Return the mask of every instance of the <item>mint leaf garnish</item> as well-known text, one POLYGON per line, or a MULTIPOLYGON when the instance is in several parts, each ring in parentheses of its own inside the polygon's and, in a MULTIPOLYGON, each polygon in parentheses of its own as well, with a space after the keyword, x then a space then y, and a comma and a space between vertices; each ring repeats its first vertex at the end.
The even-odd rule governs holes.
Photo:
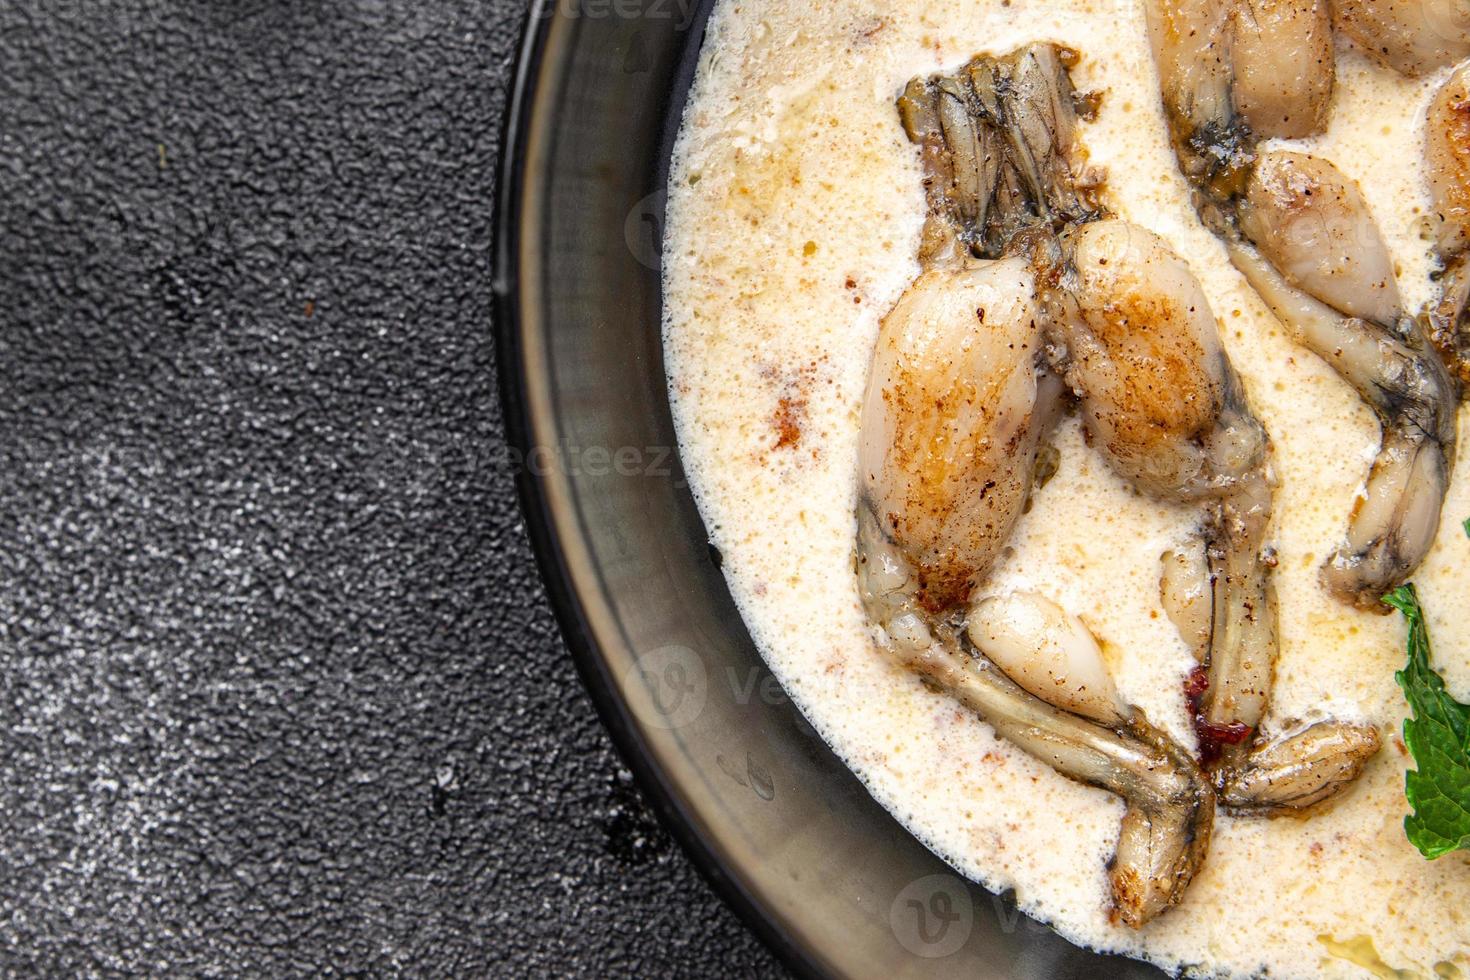
POLYGON ((1404 739, 1418 769, 1406 772, 1406 798, 1414 812, 1405 818, 1406 836, 1426 858, 1433 859, 1458 849, 1470 849, 1470 707, 1451 698, 1440 675, 1430 666, 1430 643, 1418 597, 1412 583, 1394 590, 1382 600, 1400 611, 1408 622, 1407 665, 1395 674, 1414 715, 1404 723, 1404 739))

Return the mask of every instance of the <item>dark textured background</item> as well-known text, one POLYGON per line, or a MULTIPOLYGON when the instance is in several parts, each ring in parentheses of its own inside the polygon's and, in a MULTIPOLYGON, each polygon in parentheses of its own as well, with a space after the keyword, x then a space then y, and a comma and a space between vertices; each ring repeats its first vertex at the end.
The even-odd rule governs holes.
POLYGON ((0 972, 212 974, 775 973, 773 961, 711 893, 645 810, 575 678, 531 564, 503 457, 491 337, 491 203, 500 121, 522 14, 520 0, 0 0, 0 822, 0 972))

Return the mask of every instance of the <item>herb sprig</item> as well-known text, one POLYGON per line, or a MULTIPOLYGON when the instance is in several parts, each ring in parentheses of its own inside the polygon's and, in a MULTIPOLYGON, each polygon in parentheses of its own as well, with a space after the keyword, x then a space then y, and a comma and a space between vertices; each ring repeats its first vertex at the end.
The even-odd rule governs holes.
POLYGON ((1430 666, 1431 649, 1423 611, 1412 583, 1394 590, 1382 600, 1400 611, 1408 622, 1407 665, 1395 674, 1414 715, 1404 723, 1404 739, 1418 769, 1406 772, 1406 797, 1414 812, 1404 819, 1406 835, 1426 858, 1433 859, 1459 849, 1470 849, 1470 706, 1457 702, 1446 690, 1442 677, 1430 666))

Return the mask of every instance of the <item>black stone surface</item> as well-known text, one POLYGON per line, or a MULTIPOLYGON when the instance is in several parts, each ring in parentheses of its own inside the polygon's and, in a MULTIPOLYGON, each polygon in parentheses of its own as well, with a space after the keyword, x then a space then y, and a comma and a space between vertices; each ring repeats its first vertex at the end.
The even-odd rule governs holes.
POLYGON ((504 96, 522 18, 521 2, 425 0, 2 0, 0 29, 0 974, 322 975, 771 974, 778 969, 649 817, 577 682, 531 565, 502 452, 491 338, 492 185, 504 96))

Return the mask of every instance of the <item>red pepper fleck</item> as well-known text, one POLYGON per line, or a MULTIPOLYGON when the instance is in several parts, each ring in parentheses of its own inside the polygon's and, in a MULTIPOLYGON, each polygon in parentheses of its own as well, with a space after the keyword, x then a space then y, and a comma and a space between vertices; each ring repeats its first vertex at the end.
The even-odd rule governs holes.
POLYGON ((1201 718, 1196 718, 1196 724, 1199 729, 1212 740, 1224 744, 1234 745, 1243 743, 1249 736, 1251 732, 1251 726, 1238 722, 1233 722, 1221 724, 1209 722, 1201 718))
POLYGON ((1207 766, 1221 758, 1223 746, 1241 744, 1251 736, 1252 728, 1244 723, 1236 722, 1221 724, 1210 722, 1197 714, 1194 721, 1199 740, 1201 761, 1207 766))
POLYGON ((1200 709, 1202 697, 1209 687, 1208 672, 1204 666, 1196 666, 1185 678, 1183 685, 1184 693, 1194 714, 1194 724, 1199 742, 1201 762, 1207 766, 1218 760, 1222 753, 1222 746, 1241 744, 1249 738, 1252 730, 1250 726, 1237 722, 1220 724, 1207 721, 1200 709))
POLYGON ((1200 699, 1209 686, 1208 673, 1205 667, 1197 666, 1187 675, 1183 683, 1184 693, 1191 705, 1197 708, 1200 699))

